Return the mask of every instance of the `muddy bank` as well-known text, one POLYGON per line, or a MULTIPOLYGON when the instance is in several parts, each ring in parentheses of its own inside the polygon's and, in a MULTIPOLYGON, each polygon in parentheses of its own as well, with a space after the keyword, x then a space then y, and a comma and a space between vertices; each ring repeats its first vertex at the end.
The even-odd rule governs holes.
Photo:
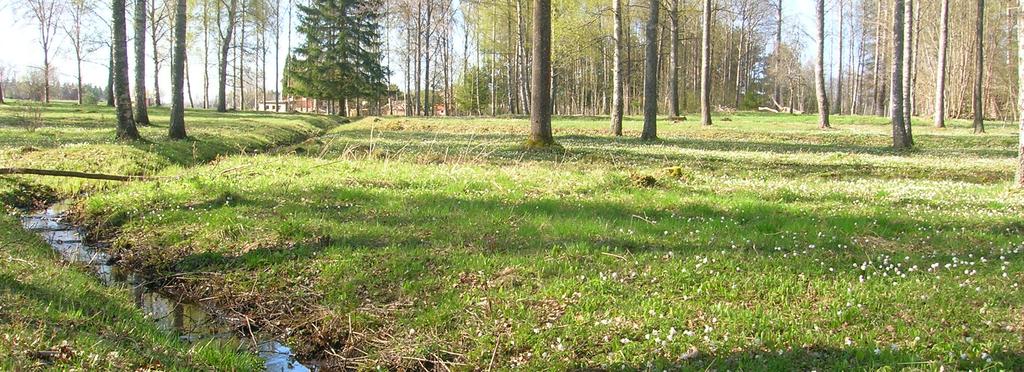
POLYGON ((257 353, 264 362, 266 371, 307 371, 316 370, 316 366, 308 366, 296 360, 291 348, 272 338, 263 338, 258 332, 254 334, 232 327, 228 321, 196 304, 186 302, 174 296, 149 287, 148 282, 116 264, 101 246, 87 244, 83 239, 84 232, 66 220, 67 209, 65 204, 57 203, 45 209, 34 211, 21 217, 22 227, 39 235, 67 262, 85 266, 95 273, 105 285, 119 287, 131 291, 137 307, 160 328, 178 335, 184 342, 216 342, 257 353))

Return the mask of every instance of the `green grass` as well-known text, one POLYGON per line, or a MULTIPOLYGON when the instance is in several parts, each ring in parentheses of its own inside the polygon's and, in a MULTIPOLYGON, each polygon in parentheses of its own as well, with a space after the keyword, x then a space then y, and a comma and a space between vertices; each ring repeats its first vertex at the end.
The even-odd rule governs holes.
MULTIPOLYGON (((254 355, 224 346, 182 343, 142 316, 125 288, 106 288, 86 270, 61 263, 58 256, 37 236, 22 230, 15 215, 19 208, 28 208, 48 201, 116 187, 122 183, 27 176, 23 177, 0 177, 0 370, 55 369, 117 370, 142 368, 181 370, 253 370, 263 365, 254 355), (63 351, 57 358, 38 358, 37 351, 63 351)), ((235 113, 221 114, 199 111, 187 111, 190 140, 169 142, 166 138, 168 110, 154 107, 150 112, 154 125, 140 129, 146 140, 138 142, 115 142, 113 110, 105 107, 81 107, 71 104, 33 105, 22 101, 0 106, 0 167, 28 167, 132 175, 185 171, 185 167, 210 161, 227 154, 260 152, 315 136, 334 125, 334 119, 313 116, 235 113)))
POLYGON ((993 368, 1024 369, 1024 300, 1019 289, 1024 277, 1024 194, 1009 187, 1015 165, 1016 128, 1006 123, 988 123, 989 134, 972 135, 965 121, 940 130, 918 123, 914 151, 893 152, 885 118, 834 117, 835 130, 818 131, 811 116, 739 114, 718 117, 714 128, 702 128, 694 122, 661 123, 659 142, 638 141, 639 120, 627 120, 625 139, 606 136, 606 118, 557 119, 554 124, 560 150, 525 150, 526 120, 507 119, 366 119, 268 155, 231 156, 192 169, 168 168, 158 174, 178 178, 130 185, 89 195, 79 205, 79 217, 98 234, 112 239, 114 250, 127 266, 169 276, 167 284, 182 294, 247 316, 265 331, 289 335, 299 351, 333 365, 348 363, 368 367, 521 367, 531 369, 599 368, 766 369, 993 368))
POLYGON ((77 268, 60 263, 60 257, 34 234, 22 230, 16 217, 0 214, 0 356, 0 370, 34 370, 41 369, 64 370, 75 368, 87 370, 124 370, 143 369, 174 370, 221 369, 254 370, 263 364, 253 355, 243 353, 211 343, 183 344, 176 336, 162 331, 134 307, 130 289, 103 286, 91 275, 77 268), (39 357, 38 352, 57 351, 54 357, 39 357))
MULTIPOLYGON (((133 142, 115 142, 115 118, 113 109, 105 106, 80 106, 64 103, 57 103, 45 106, 35 103, 16 101, 0 107, 0 163, 4 166, 29 167, 127 175, 151 174, 168 167, 185 167, 206 162, 227 154, 260 152, 279 145, 304 140, 334 125, 335 121, 325 117, 256 113, 236 113, 222 114, 200 110, 186 110, 187 128, 190 138, 184 141, 173 141, 166 138, 170 111, 166 108, 154 108, 149 111, 152 125, 139 128, 144 140, 133 142)), ((10 205, 25 205, 27 189, 35 195, 71 196, 81 192, 115 185, 111 183, 54 178, 2 178, 0 182, 0 202, 10 205)))

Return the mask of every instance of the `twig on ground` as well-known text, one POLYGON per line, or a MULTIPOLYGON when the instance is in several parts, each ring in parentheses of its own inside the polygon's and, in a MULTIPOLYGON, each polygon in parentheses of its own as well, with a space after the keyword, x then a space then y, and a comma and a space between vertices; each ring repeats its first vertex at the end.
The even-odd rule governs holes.
POLYGON ((91 179, 119 181, 141 181, 165 178, 173 178, 171 177, 163 177, 136 175, 129 176, 71 171, 25 168, 0 168, 0 175, 35 175, 91 179))

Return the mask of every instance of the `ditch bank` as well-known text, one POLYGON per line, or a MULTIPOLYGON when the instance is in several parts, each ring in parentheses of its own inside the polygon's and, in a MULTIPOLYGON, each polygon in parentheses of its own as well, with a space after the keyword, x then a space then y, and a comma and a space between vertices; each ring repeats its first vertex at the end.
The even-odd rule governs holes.
POLYGON ((266 371, 305 371, 318 370, 314 364, 298 362, 290 347, 273 338, 232 325, 237 323, 209 309, 161 291, 151 286, 152 281, 137 275, 121 267, 99 246, 88 244, 83 238, 83 230, 68 221, 67 203, 58 202, 42 209, 25 214, 20 219, 23 228, 40 236, 67 262, 88 267, 105 285, 120 287, 131 292, 136 306, 161 329, 175 333, 185 342, 217 342, 254 351, 263 360, 266 371))

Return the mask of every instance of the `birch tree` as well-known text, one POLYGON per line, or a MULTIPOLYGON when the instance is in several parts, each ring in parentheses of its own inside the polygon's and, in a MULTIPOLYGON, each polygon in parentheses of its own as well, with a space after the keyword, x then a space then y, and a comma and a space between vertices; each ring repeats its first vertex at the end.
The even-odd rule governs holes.
POLYGON ((134 15, 134 39, 135 61, 135 73, 134 90, 135 96, 134 117, 136 124, 145 126, 150 124, 148 116, 145 76, 145 58, 146 60, 145 46, 147 37, 146 32, 146 0, 135 0, 134 15))
MULTIPOLYGON (((1018 122, 1019 126, 1018 137, 1018 163, 1016 175, 1016 186, 1024 189, 1024 63, 1018 63, 1018 69, 1017 73, 1018 83, 1018 122)), ((1024 9, 1024 0, 1018 0, 1017 25, 1017 49, 1018 61, 1024 61, 1024 11, 1019 11, 1024 9)), ((3 94, 0 94, 1 99, 3 94)))
POLYGON ((904 116, 903 61, 904 19, 905 5, 904 0, 895 0, 892 15, 892 63, 890 113, 892 122, 893 142, 894 148, 899 149, 909 148, 911 145, 907 137, 904 124, 905 117, 904 116))
POLYGON ((934 109, 934 127, 941 128, 945 127, 945 91, 946 69, 947 50, 949 19, 949 0, 941 0, 940 10, 939 31, 939 36, 937 52, 936 83, 934 109))
POLYGON ((975 76, 973 100, 973 127, 975 133, 984 133, 984 109, 983 105, 984 63, 984 10, 985 4, 984 0, 977 0, 977 8, 976 31, 975 35, 976 41, 976 48, 975 55, 976 59, 975 70, 975 76))
POLYGON ((622 0, 612 0, 613 6, 613 38, 614 42, 613 61, 612 96, 611 119, 611 131, 614 136, 622 136, 623 95, 623 89, 622 72, 623 66, 622 62, 623 46, 622 15, 622 0))
POLYGON ((824 27, 825 12, 824 5, 824 0, 817 0, 816 9, 816 27, 815 31, 816 47, 815 70, 815 82, 819 116, 819 128, 825 129, 831 127, 829 121, 829 104, 825 85, 824 68, 824 44, 825 40, 824 27))
MULTIPOLYGON (((219 64, 218 79, 218 91, 217 112, 227 112, 226 93, 228 58, 232 43, 234 30, 237 19, 237 14, 238 0, 230 0, 227 11, 227 23, 226 27, 221 27, 221 17, 219 13, 217 16, 217 21, 220 38, 220 51, 218 63, 219 64)), ((215 0, 222 2, 219 4, 223 5, 223 0, 215 0)))
POLYGON ((82 68, 82 64, 87 54, 96 50, 95 43, 91 36, 94 32, 92 25, 94 21, 95 4, 90 0, 70 0, 67 6, 68 22, 63 24, 62 27, 71 44, 76 66, 76 87, 77 103, 81 106, 83 102, 82 89, 83 91, 82 68))
POLYGON ((704 0, 702 18, 702 38, 701 49, 702 53, 701 68, 701 94, 701 126, 712 126, 711 111, 711 68, 710 64, 711 54, 711 35, 712 7, 711 0, 704 0))

